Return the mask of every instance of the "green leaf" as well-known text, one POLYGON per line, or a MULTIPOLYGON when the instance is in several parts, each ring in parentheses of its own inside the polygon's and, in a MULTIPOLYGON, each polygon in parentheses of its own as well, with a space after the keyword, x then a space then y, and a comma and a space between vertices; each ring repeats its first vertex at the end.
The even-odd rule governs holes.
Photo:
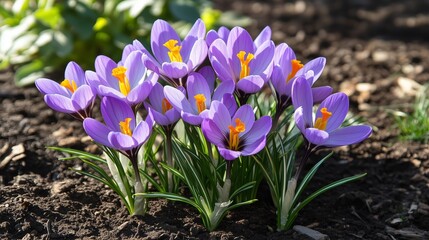
POLYGON ((177 19, 185 21, 189 23, 194 23, 200 16, 200 14, 197 8, 189 4, 185 3, 180 3, 176 1, 171 1, 169 5, 169 8, 174 17, 178 18, 177 19))
POLYGON ((14 77, 14 78, 16 85, 21 86, 32 84, 36 81, 35 80, 45 75, 43 62, 40 60, 35 60, 30 63, 22 66, 18 68, 14 77))
POLYGON ((34 14, 34 15, 36 18, 36 19, 53 29, 57 27, 57 25, 59 25, 61 19, 61 13, 59 7, 55 6, 54 7, 45 9, 38 9, 34 14))

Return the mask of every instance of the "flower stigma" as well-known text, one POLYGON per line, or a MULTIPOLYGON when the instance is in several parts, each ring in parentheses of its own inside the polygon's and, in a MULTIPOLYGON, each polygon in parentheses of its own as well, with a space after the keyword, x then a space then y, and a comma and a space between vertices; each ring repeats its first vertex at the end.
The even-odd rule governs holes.
POLYGON ((332 115, 332 112, 329 112, 327 108, 323 108, 319 111, 322 113, 322 116, 316 119, 314 126, 316 128, 320 130, 324 130, 326 129, 327 123, 329 119, 332 115))
POLYGON ((182 46, 178 45, 178 41, 173 39, 171 39, 169 40, 163 44, 169 51, 168 54, 169 57, 171 62, 183 62, 180 52, 182 46))
POLYGON ((125 118, 125 120, 120 122, 119 124, 121 132, 121 133, 125 134, 129 136, 132 136, 132 132, 130 128, 130 121, 133 119, 129 118, 125 118))
POLYGON ((244 78, 250 75, 250 69, 249 65, 250 61, 254 58, 254 55, 251 53, 247 53, 247 55, 245 59, 246 52, 244 51, 240 51, 237 55, 238 59, 239 57, 241 68, 240 75, 240 79, 244 78))
POLYGON ((199 113, 200 113, 205 110, 206 110, 206 99, 204 95, 205 94, 198 94, 194 96, 195 101, 196 99, 196 104, 198 112, 199 113))
POLYGON ((172 109, 172 106, 170 102, 165 98, 163 98, 162 103, 162 113, 165 114, 168 110, 172 109))
POLYGON ((291 63, 292 69, 288 76, 286 80, 286 82, 289 82, 296 74, 300 69, 304 67, 305 66, 301 63, 302 62, 296 59, 292 59, 294 60, 291 60, 291 63))
POLYGON ((62 81, 60 85, 66 88, 72 92, 70 93, 74 93, 77 89, 78 88, 76 82, 74 80, 70 80, 66 79, 62 81))
POLYGON ((118 79, 119 83, 119 88, 120 92, 126 96, 127 96, 131 89, 129 81, 125 74, 127 70, 125 67, 121 66, 112 69, 112 76, 113 76, 118 79))
POLYGON ((231 150, 237 150, 240 141, 239 136, 240 133, 245 131, 245 126, 244 122, 240 121, 242 120, 238 118, 235 119, 236 126, 234 127, 231 125, 228 126, 229 130, 230 128, 229 141, 229 146, 231 150))

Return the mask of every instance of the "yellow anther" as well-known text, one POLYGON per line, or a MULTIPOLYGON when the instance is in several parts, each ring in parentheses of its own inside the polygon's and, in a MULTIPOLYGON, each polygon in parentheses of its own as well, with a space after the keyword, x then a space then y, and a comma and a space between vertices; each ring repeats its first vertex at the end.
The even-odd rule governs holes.
POLYGON ((171 39, 169 40, 162 45, 167 48, 169 50, 168 55, 169 57, 171 62, 183 62, 182 57, 180 53, 181 47, 181 46, 176 44, 178 44, 178 41, 173 39, 171 39))
POLYGON ((229 146, 231 150, 237 150, 240 142, 239 135, 240 133, 245 131, 245 126, 244 122, 241 121, 241 119, 237 118, 235 120, 236 125, 235 127, 231 125, 228 128, 230 129, 229 140, 229 146))
POLYGON ((60 85, 66 88, 72 92, 70 93, 74 93, 77 89, 78 88, 75 81, 74 80, 70 80, 66 79, 62 81, 60 85))
POLYGON ((170 102, 165 98, 163 98, 162 103, 162 111, 164 115, 168 110, 172 109, 172 106, 170 102))
POLYGON ((301 63, 302 62, 296 59, 293 59, 291 62, 291 64, 292 68, 290 73, 287 78, 286 81, 287 82, 294 77, 299 70, 305 66, 301 63))
POLYGON ((132 132, 130 126, 130 121, 133 119, 129 118, 125 118, 125 120, 120 122, 119 124, 120 126, 121 133, 131 136, 132 136, 132 132))
POLYGON ((198 94, 194 96, 194 98, 196 101, 196 105, 199 113, 200 113, 205 110, 206 110, 206 99, 204 95, 205 94, 198 94))
POLYGON ((126 73, 127 69, 125 67, 121 66, 112 69, 112 76, 113 76, 118 79, 119 83, 119 88, 120 92, 126 96, 127 96, 131 89, 129 81, 127 77, 126 78, 126 73))
POLYGON ((250 61, 254 58, 254 55, 251 53, 247 53, 247 57, 245 51, 240 51, 237 55, 240 61, 241 67, 240 75, 240 79, 244 78, 250 75, 250 69, 249 65, 250 61), (246 55, 246 59, 245 57, 246 55))
POLYGON ((332 115, 332 112, 329 112, 327 108, 323 108, 319 111, 322 113, 322 116, 316 119, 314 126, 316 128, 320 130, 324 130, 326 129, 327 123, 329 119, 332 115))

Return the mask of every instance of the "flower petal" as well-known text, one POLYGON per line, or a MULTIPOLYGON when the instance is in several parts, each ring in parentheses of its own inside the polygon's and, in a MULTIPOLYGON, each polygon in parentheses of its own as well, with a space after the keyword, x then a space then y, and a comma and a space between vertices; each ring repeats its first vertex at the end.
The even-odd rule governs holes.
POLYGON ((40 78, 35 81, 35 84, 39 91, 43 94, 58 94, 67 97, 71 97, 71 93, 67 89, 56 82, 50 79, 44 78, 40 78))
POLYGON ((243 156, 247 156, 256 154, 264 148, 266 144, 266 136, 264 136, 256 140, 250 144, 245 146, 242 151, 243 156))
POLYGON ((67 97, 57 94, 48 94, 44 96, 44 99, 47 105, 51 108, 59 112, 68 113, 74 113, 79 111, 75 109, 71 99, 67 97))
POLYGON ((262 117, 256 121, 254 123, 251 130, 245 135, 243 137, 243 141, 244 139, 246 145, 253 144, 254 142, 262 137, 266 137, 270 130, 272 126, 272 121, 271 117, 267 116, 262 117))
POLYGON ((206 110, 209 106, 210 108, 211 98, 211 94, 210 89, 204 77, 200 74, 196 72, 190 73, 187 79, 187 84, 188 100, 195 112, 198 112, 198 108, 197 108, 195 96, 199 94, 203 94, 205 98, 205 108, 206 110))
POLYGON ((143 63, 141 59, 142 57, 142 53, 137 51, 133 51, 135 52, 130 53, 128 57, 126 59, 124 63, 124 67, 128 70, 126 70, 126 75, 129 81, 131 89, 135 88, 135 87, 143 81, 144 81, 145 74, 146 72, 146 68, 143 64, 143 63))
POLYGON ((226 137, 215 122, 213 120, 209 119, 204 119, 201 124, 201 128, 204 135, 208 141, 217 146, 225 148, 226 137))
POLYGON ((110 87, 114 88, 119 89, 118 80, 113 76, 112 75, 112 70, 117 67, 117 65, 113 60, 108 57, 101 55, 100 55, 96 58, 95 63, 95 69, 97 74, 102 80, 101 84, 110 86, 110 87))
POLYGON ((239 108, 231 119, 232 124, 230 125, 236 126, 235 122, 237 118, 241 120, 245 125, 245 130, 239 134, 239 137, 241 137, 247 133, 251 130, 255 122, 255 115, 252 108, 249 104, 245 104, 239 108))
POLYGON ((135 105, 144 101, 148 96, 150 94, 153 87, 153 85, 151 81, 145 80, 144 82, 138 85, 130 91, 126 98, 129 104, 135 105))
POLYGON ((326 59, 323 57, 318 57, 305 64, 303 68, 302 68, 297 72, 297 76, 304 74, 310 70, 312 70, 314 73, 313 84, 320 76, 321 75, 326 64, 326 59))
POLYGON ((215 91, 214 91, 212 100, 217 100, 221 101, 224 95, 227 94, 233 94, 233 93, 235 89, 235 85, 233 81, 222 81, 218 86, 215 91))
POLYGON ((149 96, 148 96, 151 106, 157 111, 162 112, 162 103, 164 98, 165 98, 164 94, 164 90, 163 86, 159 83, 156 83, 150 92, 149 96))
POLYGON ((167 99, 170 103, 177 111, 182 112, 180 111, 188 112, 196 114, 198 113, 194 112, 194 111, 185 95, 179 90, 170 86, 165 86, 164 89, 164 94, 167 99))
POLYGON ((293 83, 291 92, 293 105, 295 109, 296 109, 302 106, 302 114, 303 120, 306 126, 308 126, 312 127, 313 125, 313 118, 312 116, 313 110, 312 111, 313 106, 313 99, 310 85, 309 84, 304 77, 300 76, 300 77, 296 78, 293 83))
POLYGON ((104 97, 101 102, 101 111, 104 121, 109 128, 117 132, 121 132, 119 123, 123 121, 127 118, 131 118, 130 125, 131 130, 133 130, 135 126, 135 116, 130 106, 123 100, 112 97, 104 97))
POLYGON ((239 157, 240 157, 242 153, 239 151, 235 151, 220 147, 218 147, 219 153, 221 156, 225 158, 225 160, 234 160, 239 157))
POLYGON ((348 112, 349 107, 349 103, 348 96, 344 93, 340 92, 331 95, 326 98, 320 105, 316 113, 316 119, 320 117, 322 115, 320 111, 322 108, 327 108, 328 111, 332 113, 332 114, 327 123, 327 125, 325 131, 330 132, 340 127, 344 120, 348 112))
POLYGON ((92 104, 95 98, 95 95, 91 87, 87 85, 81 85, 74 93, 71 99, 75 109, 78 110, 85 109, 90 105, 92 104))
POLYGON ((255 47, 252 39, 249 33, 244 29, 240 27, 234 27, 231 31, 228 38, 227 45, 227 49, 229 49, 227 57, 231 60, 231 66, 234 73, 235 79, 239 79, 241 68, 241 64, 239 59, 237 55, 240 51, 244 51, 247 55, 248 53, 255 54, 255 47))
POLYGON ((152 127, 148 125, 148 123, 144 121, 141 121, 136 127, 133 132, 132 135, 132 137, 136 140, 139 145, 142 145, 148 139, 152 132, 152 127))
POLYGON ((184 121, 192 125, 193 125, 197 126, 200 125, 203 119, 200 115, 194 114, 187 112, 181 111, 181 116, 183 120, 184 121))
POLYGON ((246 93, 250 94, 258 92, 261 90, 265 83, 265 80, 258 75, 251 75, 239 80, 236 84, 236 88, 246 93))
POLYGON ((329 137, 329 133, 325 131, 317 129, 318 128, 306 128, 303 133, 306 139, 311 143, 317 145, 324 145, 324 144, 327 140, 329 137))
POLYGON ((107 126, 103 124, 96 120, 92 118, 85 118, 83 122, 83 127, 86 133, 96 142, 105 146, 109 147, 113 147, 113 146, 108 140, 108 134, 110 133, 110 129, 106 127, 107 126))
POLYGON ((326 99, 330 94, 331 96, 332 91, 333 91, 332 87, 328 86, 320 86, 322 87, 318 87, 312 88, 312 92, 313 98, 314 103, 319 103, 326 99))
POLYGON ((84 71, 82 69, 78 64, 72 61, 68 63, 65 70, 65 79, 71 80, 75 81, 75 82, 78 87, 84 84, 86 84, 84 71))
POLYGON ((118 132, 110 132, 108 135, 108 139, 111 144, 112 146, 113 144, 113 148, 120 150, 124 150, 125 151, 137 148, 140 144, 132 137, 128 135, 118 132))
POLYGON ((329 139, 322 145, 329 147, 334 147, 354 144, 362 141, 368 138, 372 131, 371 127, 366 125, 357 125, 355 126, 350 126, 342 128, 337 129, 332 132, 330 132, 329 137, 329 139))
POLYGON ((209 59, 211 63, 213 68, 221 81, 234 80, 235 78, 234 72, 232 71, 229 60, 227 59, 227 55, 228 53, 226 44, 222 39, 218 39, 214 41, 210 47, 209 52, 209 59))
POLYGON ((213 101, 210 108, 210 117, 216 124, 219 128, 222 133, 225 134, 229 133, 229 127, 231 124, 231 116, 226 106, 222 103, 218 101, 213 101))
POLYGON ((164 62, 162 65, 162 70, 167 77, 175 79, 181 78, 187 75, 188 73, 188 68, 186 64, 182 62, 174 62, 170 63, 168 62, 164 62))
POLYGON ((260 75, 265 79, 263 80, 267 80, 270 75, 271 77, 272 67, 272 62, 275 50, 275 46, 273 42, 271 41, 266 41, 258 48, 257 49, 255 53, 255 57, 249 64, 250 70, 250 74, 253 75, 260 75), (268 68, 268 73, 267 71, 268 68))
POLYGON ((170 24, 163 20, 159 19, 154 22, 152 27, 151 36, 151 48, 153 53, 155 57, 159 63, 170 62, 170 59, 168 55, 169 50, 164 46, 163 46, 167 41, 172 40, 177 40, 179 45, 182 43, 178 35, 175 31, 170 24))
POLYGON ((257 48, 263 44, 264 42, 269 41, 271 40, 271 36, 272 32, 270 27, 268 26, 267 25, 255 39, 254 41, 255 45, 257 48))

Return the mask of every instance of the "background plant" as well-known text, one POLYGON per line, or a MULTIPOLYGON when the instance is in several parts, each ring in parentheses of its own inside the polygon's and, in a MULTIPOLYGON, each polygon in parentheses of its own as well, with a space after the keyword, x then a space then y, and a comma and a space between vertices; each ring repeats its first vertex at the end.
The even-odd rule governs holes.
POLYGON ((108 0, 104 1, 96 0, 76 0, 66 1, 44 0, 4 0, 0 6, 0 65, 0 69, 11 67, 17 72, 14 77, 16 84, 21 86, 33 83, 36 79, 64 68, 69 61, 76 61, 85 69, 93 69, 93 60, 99 54, 107 55, 114 59, 120 59, 120 54, 123 47, 135 39, 140 39, 143 43, 147 43, 153 21, 160 18, 170 21, 180 34, 186 33, 197 18, 202 18, 209 28, 221 25, 245 25, 249 23, 250 19, 239 17, 231 12, 222 13, 212 8, 211 0, 108 0))

